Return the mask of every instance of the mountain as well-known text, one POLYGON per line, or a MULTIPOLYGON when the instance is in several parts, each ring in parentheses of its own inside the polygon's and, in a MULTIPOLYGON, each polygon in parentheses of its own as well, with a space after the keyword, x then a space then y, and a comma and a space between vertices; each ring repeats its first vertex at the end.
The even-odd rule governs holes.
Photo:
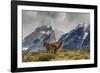
POLYGON ((33 51, 46 50, 45 46, 44 48, 43 45, 46 41, 47 42, 55 42, 55 41, 59 42, 63 42, 63 48, 66 49, 70 49, 68 50, 72 49, 70 50, 74 49, 89 48, 90 48, 90 25, 86 26, 84 25, 86 24, 79 24, 78 26, 69 32, 67 33, 65 33, 61 31, 57 30, 53 30, 51 26, 41 25, 43 26, 38 27, 30 34, 26 37, 24 38, 23 43, 23 50, 30 52, 33 51))
POLYGON ((90 48, 90 30, 89 32, 90 28, 89 27, 91 26, 86 27, 83 25, 81 24, 79 25, 74 29, 68 33, 66 33, 63 35, 62 36, 58 41, 59 42, 63 42, 63 48, 66 49, 75 49, 86 48, 90 48))
POLYGON ((82 45, 82 48, 90 48, 90 26, 88 25, 87 29, 86 27, 85 36, 86 36, 82 45))
POLYGON ((45 50, 45 48, 43 46, 44 42, 52 42, 56 40, 54 31, 53 31, 51 26, 49 27, 45 25, 42 26, 37 28, 36 28, 34 32, 31 33, 31 34, 24 38, 23 43, 23 50, 30 51, 36 51, 41 50, 45 50))

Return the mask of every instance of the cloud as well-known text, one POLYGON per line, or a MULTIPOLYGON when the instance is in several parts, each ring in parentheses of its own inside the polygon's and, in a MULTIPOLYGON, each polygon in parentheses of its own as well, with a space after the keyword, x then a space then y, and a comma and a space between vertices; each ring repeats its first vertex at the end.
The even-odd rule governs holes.
POLYGON ((35 30, 35 28, 40 27, 38 26, 45 25, 51 26, 54 28, 52 29, 59 30, 65 32, 69 32, 70 30, 74 28, 79 24, 81 24, 85 22, 86 24, 90 24, 90 14, 88 13, 78 13, 64 12, 60 12, 46 11, 36 11, 32 10, 34 11, 30 10, 23 10, 22 13, 22 17, 23 31, 23 39, 25 37, 35 30))

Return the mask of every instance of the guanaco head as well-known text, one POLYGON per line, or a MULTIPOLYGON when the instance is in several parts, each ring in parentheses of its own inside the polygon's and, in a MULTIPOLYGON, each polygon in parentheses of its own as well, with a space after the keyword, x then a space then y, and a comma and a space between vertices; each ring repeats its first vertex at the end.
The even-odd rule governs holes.
POLYGON ((63 42, 59 42, 59 48, 63 48, 63 42))
POLYGON ((44 41, 43 47, 45 47, 47 43, 45 42, 44 41))

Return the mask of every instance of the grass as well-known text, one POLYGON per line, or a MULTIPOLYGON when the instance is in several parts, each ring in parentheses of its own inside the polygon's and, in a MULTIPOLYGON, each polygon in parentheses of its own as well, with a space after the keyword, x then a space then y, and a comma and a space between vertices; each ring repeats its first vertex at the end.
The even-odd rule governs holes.
POLYGON ((35 62, 40 61, 54 61, 59 60, 57 61, 64 60, 77 60, 90 59, 90 49, 82 49, 78 50, 64 50, 58 51, 58 52, 54 54, 55 53, 50 52, 46 53, 48 52, 39 51, 41 52, 33 52, 27 53, 23 52, 22 57, 22 61, 25 62, 33 62, 37 61, 35 62))

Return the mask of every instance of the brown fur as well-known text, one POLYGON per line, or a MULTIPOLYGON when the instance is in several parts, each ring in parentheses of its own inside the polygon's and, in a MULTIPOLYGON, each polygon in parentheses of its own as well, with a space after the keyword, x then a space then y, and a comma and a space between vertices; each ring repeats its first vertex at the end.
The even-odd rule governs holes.
POLYGON ((62 45, 62 41, 61 43, 55 42, 51 43, 44 43, 44 47, 46 47, 47 51, 47 52, 52 51, 55 53, 59 50, 57 49, 60 49, 62 45))

